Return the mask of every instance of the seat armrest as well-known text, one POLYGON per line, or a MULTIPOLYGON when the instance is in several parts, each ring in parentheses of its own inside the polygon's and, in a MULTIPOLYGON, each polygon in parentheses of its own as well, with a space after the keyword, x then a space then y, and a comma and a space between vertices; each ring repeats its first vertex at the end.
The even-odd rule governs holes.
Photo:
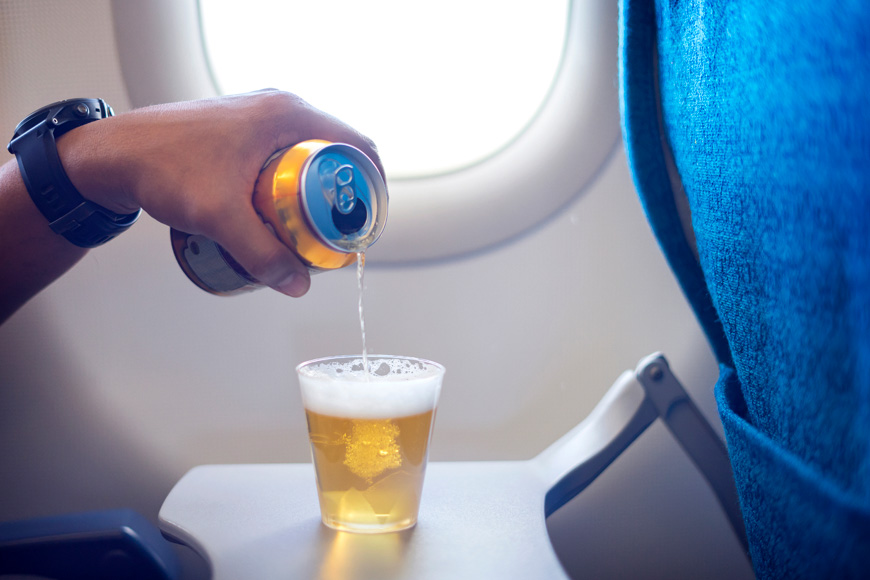
POLYGON ((545 516, 549 516, 582 491, 634 441, 658 416, 656 409, 648 399, 642 385, 632 371, 625 371, 616 381, 586 419, 541 453, 533 460, 537 470, 551 485, 545 499, 545 516))
POLYGON ((746 534, 726 447, 672 372, 665 357, 659 352, 640 360, 635 372, 625 370, 586 419, 536 457, 533 462, 538 472, 551 486, 545 497, 545 513, 548 517, 586 488, 656 419, 660 418, 709 484, 743 548, 748 553, 746 534))
POLYGON ((180 567, 176 556, 169 543, 152 523, 135 511, 126 509, 71 514, 0 523, 0 574, 30 575, 62 580, 88 578, 93 580, 124 578, 134 580, 174 580, 179 577, 180 567))
POLYGON ((654 353, 639 362, 636 375, 665 425, 707 481, 719 502, 744 550, 748 555, 748 543, 732 469, 726 446, 710 425, 671 370, 665 357, 660 353, 654 353))

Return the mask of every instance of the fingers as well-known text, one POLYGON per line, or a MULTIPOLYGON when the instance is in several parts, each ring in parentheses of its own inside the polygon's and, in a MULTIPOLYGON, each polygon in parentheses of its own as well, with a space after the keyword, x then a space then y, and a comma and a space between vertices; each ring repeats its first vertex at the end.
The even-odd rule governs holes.
POLYGON ((308 269, 290 249, 286 246, 264 225, 252 208, 249 213, 244 211, 246 219, 231 219, 222 221, 213 237, 246 271, 258 281, 288 296, 300 297, 308 292, 310 285, 310 275, 308 269))
MULTIPOLYGON (((317 139, 345 143, 354 146, 368 156, 383 175, 383 167, 375 145, 371 140, 336 118, 314 107, 296 95, 272 89, 265 89, 242 97, 251 99, 251 106, 255 108, 250 117, 254 135, 261 139, 265 136, 271 136, 268 154, 310 139, 317 139)), ((234 231, 223 228, 224 242, 219 241, 257 280, 287 295, 300 296, 306 293, 310 286, 310 273, 293 252, 287 248, 260 222, 257 228, 250 226, 240 227, 239 221, 234 231), (256 229, 256 237, 247 231, 246 227, 256 229)))

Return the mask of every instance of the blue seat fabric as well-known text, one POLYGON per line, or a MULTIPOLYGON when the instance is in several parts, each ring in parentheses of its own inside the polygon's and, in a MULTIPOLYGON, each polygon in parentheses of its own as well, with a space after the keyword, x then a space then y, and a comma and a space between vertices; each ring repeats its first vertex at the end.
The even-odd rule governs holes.
POLYGON ((620 10, 620 92, 624 141, 636 186, 652 227, 722 366, 716 394, 745 520, 754 568, 759 578, 870 578, 870 3, 863 0, 824 1, 622 0, 620 10), (695 259, 681 231, 662 150, 664 137, 690 203, 699 259, 695 259))

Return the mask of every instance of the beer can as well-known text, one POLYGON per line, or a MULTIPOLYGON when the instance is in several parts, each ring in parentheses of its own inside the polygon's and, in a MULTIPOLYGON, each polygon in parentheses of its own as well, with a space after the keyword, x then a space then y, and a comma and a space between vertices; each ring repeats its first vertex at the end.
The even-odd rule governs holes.
MULTIPOLYGON (((253 204, 260 217, 280 240, 294 252, 312 273, 337 269, 354 263, 357 253, 363 252, 378 239, 386 223, 388 204, 388 195, 384 179, 371 159, 351 145, 320 140, 309 140, 278 152, 269 159, 258 177, 253 195, 253 204)), ((171 243, 179 266, 193 283, 211 294, 229 296, 257 289, 264 286, 252 276, 221 246, 209 238, 171 229, 171 243)))

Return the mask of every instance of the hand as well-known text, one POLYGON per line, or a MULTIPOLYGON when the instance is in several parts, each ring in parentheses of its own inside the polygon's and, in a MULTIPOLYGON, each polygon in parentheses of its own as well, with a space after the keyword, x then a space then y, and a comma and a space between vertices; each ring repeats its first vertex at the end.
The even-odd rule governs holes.
POLYGON ((141 208, 160 222, 185 232, 204 235, 220 243, 255 279, 292 297, 306 294, 310 284, 309 272, 296 256, 269 231, 253 209, 252 198, 255 182, 265 162, 274 152, 311 138, 351 144, 365 152, 383 172, 374 144, 359 133, 293 95, 272 89, 254 93, 148 107, 85 125, 58 139, 58 150, 69 177, 85 198, 118 213, 129 213, 141 208))

